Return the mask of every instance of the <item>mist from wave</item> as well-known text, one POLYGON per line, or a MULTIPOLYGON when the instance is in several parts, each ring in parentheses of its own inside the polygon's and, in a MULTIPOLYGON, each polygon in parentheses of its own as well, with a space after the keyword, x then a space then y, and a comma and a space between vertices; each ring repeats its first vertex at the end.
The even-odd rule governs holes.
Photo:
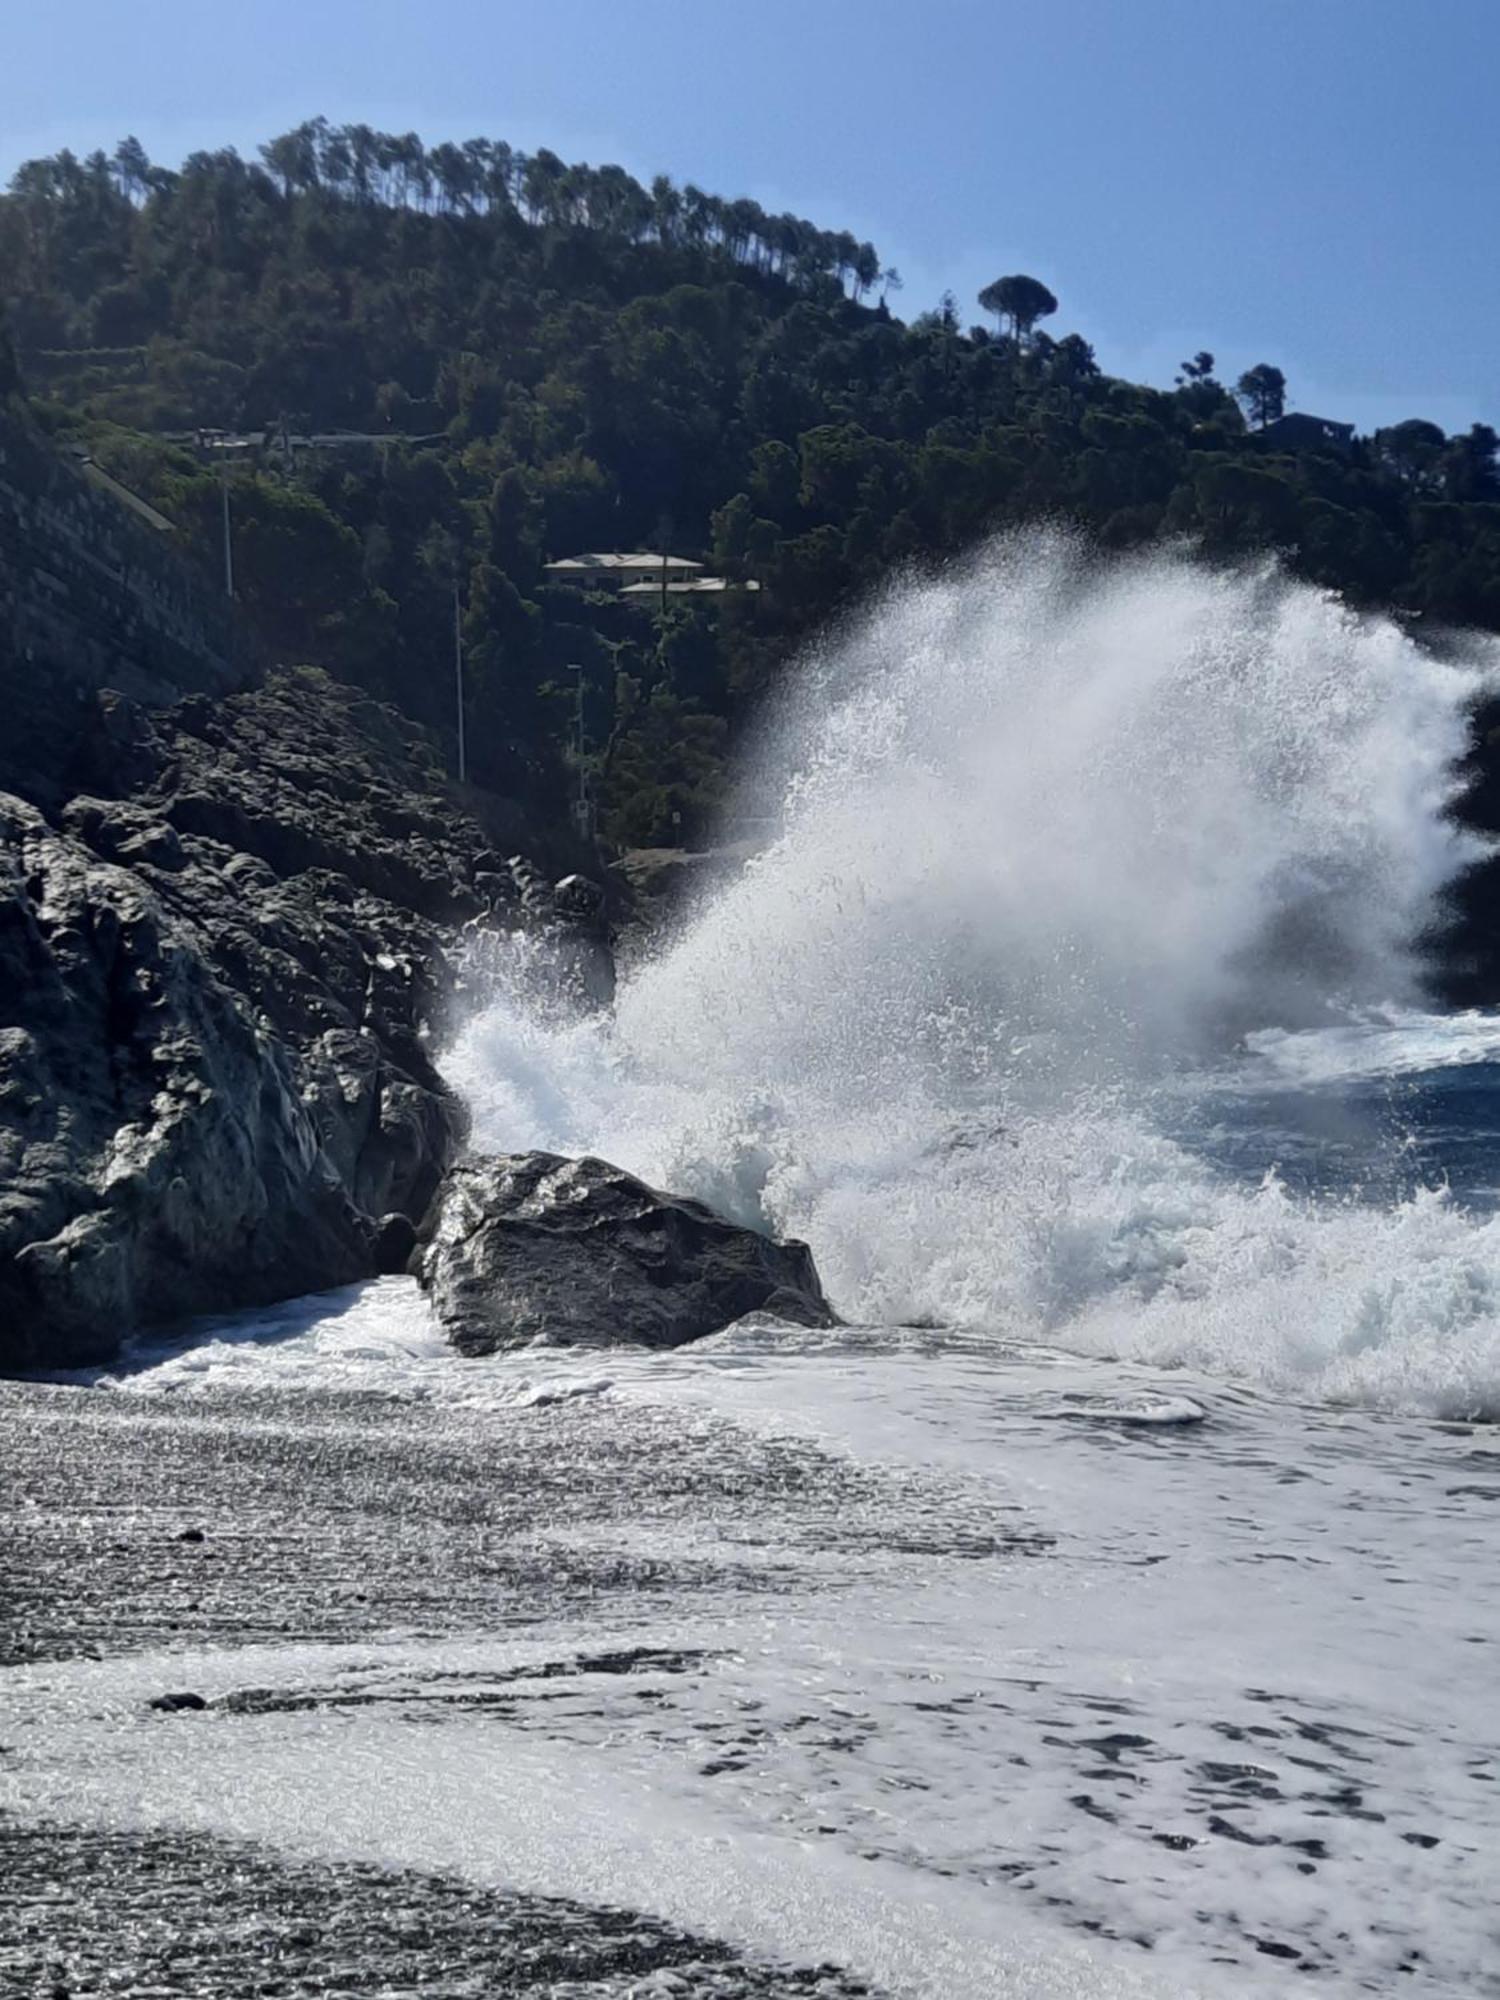
MULTIPOLYGON (((1500 1224, 1470 1210, 1436 1179, 1382 1203, 1360 1188, 1312 1198, 1268 1171, 1249 1182, 1183 1139, 1183 1095, 1220 1089, 1228 1050, 1286 1079, 1297 1060, 1329 1073, 1382 1022, 1389 1065, 1423 1068, 1418 1042, 1449 1048, 1443 1017, 1425 1013, 1419 941, 1452 878, 1482 850, 1449 816, 1471 703, 1493 668, 1481 641, 1465 662, 1434 659, 1388 622, 1363 619, 1269 566, 1228 576, 1168 557, 1101 566, 1064 537, 1010 539, 941 581, 897 589, 802 667, 744 778, 742 801, 780 829, 742 875, 625 981, 610 1016, 561 1020, 522 959, 507 962, 448 1055, 483 1146, 594 1152, 743 1219, 811 1242, 832 1300, 851 1320, 959 1324, 1152 1363, 1182 1363, 1308 1396, 1455 1412, 1500 1408, 1500 1224)), ((1466 1016, 1468 1045, 1486 1059, 1500 1037, 1485 1017, 1466 1016)))

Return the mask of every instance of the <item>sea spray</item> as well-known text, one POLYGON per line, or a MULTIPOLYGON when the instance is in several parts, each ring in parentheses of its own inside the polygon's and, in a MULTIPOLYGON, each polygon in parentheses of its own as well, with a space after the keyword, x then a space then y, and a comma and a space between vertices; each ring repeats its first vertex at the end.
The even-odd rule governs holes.
POLYGON ((1433 658, 1387 621, 1364 619, 1267 565, 1230 575, 1164 556, 1101 566, 1063 536, 1009 538, 941 581, 896 589, 796 675, 746 778, 745 800, 779 830, 742 875, 624 982, 612 1015, 563 1021, 506 978, 449 1054, 482 1145, 592 1151, 752 1222, 809 1239, 834 1302, 853 1319, 964 1322, 1089 1350, 1198 1365, 1337 1396, 1481 1407, 1500 1390, 1500 1230, 1431 1192, 1391 1206, 1292 1197, 1273 1174, 1248 1187, 1181 1144, 1183 1090, 1250 1038, 1293 1035, 1415 1005, 1423 992, 1418 940, 1448 883, 1481 849, 1449 816, 1471 702, 1490 669, 1478 641, 1467 665, 1433 658))

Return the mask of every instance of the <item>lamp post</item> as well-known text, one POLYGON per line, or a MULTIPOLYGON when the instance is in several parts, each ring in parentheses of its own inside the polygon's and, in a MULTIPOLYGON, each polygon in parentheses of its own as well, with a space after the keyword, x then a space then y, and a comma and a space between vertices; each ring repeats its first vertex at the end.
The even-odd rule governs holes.
POLYGON ((466 738, 463 648, 459 584, 455 573, 452 589, 453 628, 457 733, 457 776, 460 784, 466 783, 466 738))
POLYGON ((196 432, 196 446, 200 462, 208 464, 217 459, 221 496, 221 535, 225 596, 232 600, 235 594, 234 587, 232 536, 228 467, 231 438, 226 432, 201 428, 196 432))
POLYGON ((230 463, 227 458, 220 458, 218 465, 218 483, 224 495, 224 596, 231 599, 234 594, 234 539, 230 533, 230 463))
POLYGON ((226 596, 232 600, 235 594, 234 585, 231 522, 227 451, 220 450, 220 479, 221 487, 223 552, 226 596))
POLYGON ((568 671, 576 676, 576 698, 574 732, 574 748, 577 784, 573 807, 574 824, 580 839, 587 841, 593 837, 593 808, 585 760, 586 748, 584 701, 584 666, 576 663, 569 666, 568 671))

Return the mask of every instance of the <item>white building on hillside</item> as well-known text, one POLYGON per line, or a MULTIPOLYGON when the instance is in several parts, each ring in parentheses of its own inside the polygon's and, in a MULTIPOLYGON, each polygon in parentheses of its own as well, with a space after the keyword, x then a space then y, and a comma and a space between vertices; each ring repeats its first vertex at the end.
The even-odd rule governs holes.
POLYGON ((626 585, 643 584, 660 591, 663 586, 687 582, 702 572, 702 564, 662 553, 633 552, 629 553, 588 553, 545 564, 544 573, 549 582, 587 589, 623 589, 626 585))

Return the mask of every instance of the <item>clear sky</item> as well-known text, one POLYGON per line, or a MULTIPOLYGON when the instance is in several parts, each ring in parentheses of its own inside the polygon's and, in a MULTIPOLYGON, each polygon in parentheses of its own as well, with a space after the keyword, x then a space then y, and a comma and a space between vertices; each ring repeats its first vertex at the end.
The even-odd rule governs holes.
POLYGON ((1063 304, 1052 331, 1082 331, 1110 371, 1165 383, 1181 356, 1209 347, 1227 376, 1260 359, 1285 368, 1293 405, 1368 426, 1416 414, 1456 429, 1479 417, 1500 424, 1500 264, 1493 229, 1500 174, 1500 0, 713 0, 0 0, 0 171, 67 144, 81 154, 133 131, 167 165, 195 147, 256 143, 312 114, 418 131, 429 141, 480 134, 753 198, 868 237, 907 280, 897 310, 913 314, 951 287, 972 319, 976 289, 997 274, 1023 269, 1048 281, 1063 304))

